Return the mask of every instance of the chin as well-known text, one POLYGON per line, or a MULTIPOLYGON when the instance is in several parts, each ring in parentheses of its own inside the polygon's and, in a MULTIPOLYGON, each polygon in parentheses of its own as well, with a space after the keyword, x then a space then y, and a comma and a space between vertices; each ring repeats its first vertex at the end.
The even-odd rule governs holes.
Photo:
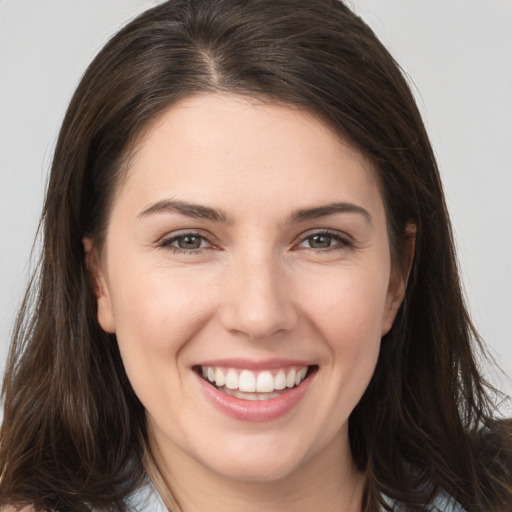
POLYGON ((203 464, 219 475, 231 480, 258 483, 266 483, 281 480, 296 472, 304 461, 305 453, 288 443, 282 441, 278 442, 267 439, 260 443, 256 441, 250 442, 248 447, 238 446, 228 447, 224 445, 215 453, 211 452, 209 457, 203 459, 203 464))

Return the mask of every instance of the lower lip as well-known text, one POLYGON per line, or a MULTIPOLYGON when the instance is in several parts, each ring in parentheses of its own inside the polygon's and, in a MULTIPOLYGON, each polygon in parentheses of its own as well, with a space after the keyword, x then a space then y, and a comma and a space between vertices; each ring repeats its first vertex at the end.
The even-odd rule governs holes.
POLYGON ((204 380, 201 376, 197 375, 201 387, 208 398, 219 410, 228 416, 237 420, 249 422, 266 422, 274 420, 284 416, 297 406, 305 394, 312 379, 312 375, 310 375, 298 386, 285 392, 277 397, 266 400, 251 401, 233 397, 224 393, 204 380))

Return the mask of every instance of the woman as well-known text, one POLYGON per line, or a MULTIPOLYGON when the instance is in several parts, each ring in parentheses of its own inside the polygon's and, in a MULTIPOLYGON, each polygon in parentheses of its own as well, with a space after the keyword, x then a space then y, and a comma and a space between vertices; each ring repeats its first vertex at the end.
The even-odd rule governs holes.
POLYGON ((40 273, 20 314, 4 386, 5 411, 0 444, 1 484, 0 505, 45 510, 293 510, 377 511, 382 510, 509 510, 512 503, 510 422, 492 420, 493 405, 474 359, 479 343, 462 301, 447 213, 434 157, 413 98, 398 68, 368 27, 340 2, 296 0, 172 0, 136 18, 106 45, 86 72, 69 107, 57 144, 43 216, 44 250, 40 273))

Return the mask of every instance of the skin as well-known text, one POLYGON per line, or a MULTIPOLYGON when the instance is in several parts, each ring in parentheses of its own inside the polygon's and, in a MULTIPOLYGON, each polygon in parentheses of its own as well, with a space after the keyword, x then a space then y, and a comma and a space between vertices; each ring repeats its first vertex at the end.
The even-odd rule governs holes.
POLYGON ((97 282, 98 318, 104 330, 116 333, 123 361, 134 390, 146 408, 152 459, 148 469, 169 507, 174 498, 183 511, 272 510, 360 510, 364 477, 355 470, 348 445, 348 418, 369 383, 376 364, 382 335, 390 329, 404 294, 404 278, 392 265, 384 208, 376 173, 362 156, 311 115, 291 108, 228 95, 208 94, 181 100, 157 119, 141 135, 127 173, 116 194, 104 246, 97 255, 92 239, 84 241, 97 282), (248 422, 228 417, 207 401, 193 367, 201 361, 237 356, 254 361, 283 357, 302 360, 319 367, 301 401, 288 413, 272 421, 248 422), (224 219, 200 218, 153 206, 169 200, 198 204, 223 211, 224 219), (332 213, 318 218, 290 218, 299 209, 308 209, 343 202, 365 210, 332 213), (200 250, 180 249, 180 236, 191 232, 200 238, 200 250), (312 248, 317 233, 324 235, 322 248, 312 248))

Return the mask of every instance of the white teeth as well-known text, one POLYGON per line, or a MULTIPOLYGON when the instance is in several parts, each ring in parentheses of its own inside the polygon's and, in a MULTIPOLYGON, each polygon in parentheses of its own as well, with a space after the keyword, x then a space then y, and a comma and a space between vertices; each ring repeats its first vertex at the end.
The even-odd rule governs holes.
POLYGON ((282 390, 286 388, 286 376, 283 370, 280 370, 276 375, 274 381, 275 379, 275 383, 274 386, 275 390, 282 390))
POLYGON ((251 401, 266 400, 278 397, 280 395, 277 393, 245 393, 238 390, 226 390, 226 393, 231 396, 242 399, 251 401))
POLYGON ((295 385, 295 376, 296 374, 295 369, 292 369, 288 374, 286 380, 286 386, 289 388, 293 388, 295 385))
MULTIPOLYGON (((259 396, 255 393, 245 393, 241 391, 238 390, 234 391, 234 392, 232 396, 243 399, 253 401, 257 401, 259 396)), ((232 393, 227 393, 230 394, 232 393)))
POLYGON ((235 370, 230 369, 227 374, 226 376, 225 385, 228 389, 238 389, 239 385, 239 381, 238 376, 235 370))
POLYGON ((225 385, 225 377, 223 372, 220 368, 216 368, 215 375, 215 383, 217 387, 221 387, 225 385))
POLYGON ((241 371, 233 368, 228 369, 219 367, 201 366, 201 372, 202 376, 217 387, 227 392, 231 390, 228 394, 250 400, 265 400, 280 395, 274 392, 297 386, 305 379, 309 367, 304 367, 284 369, 280 369, 276 371, 265 370, 258 373, 245 369, 241 371), (244 396, 240 396, 236 393, 238 393, 244 396))
POLYGON ((264 371, 259 374, 257 378, 256 390, 260 393, 263 392, 274 392, 275 386, 274 379, 272 375, 269 371, 264 371))
POLYGON ((243 370, 240 374, 239 380, 239 384, 238 389, 243 392, 256 392, 256 379, 254 373, 248 370, 243 370))
POLYGON ((303 369, 297 371, 295 379, 295 385, 299 385, 305 377, 307 372, 307 368, 303 368, 303 369))

